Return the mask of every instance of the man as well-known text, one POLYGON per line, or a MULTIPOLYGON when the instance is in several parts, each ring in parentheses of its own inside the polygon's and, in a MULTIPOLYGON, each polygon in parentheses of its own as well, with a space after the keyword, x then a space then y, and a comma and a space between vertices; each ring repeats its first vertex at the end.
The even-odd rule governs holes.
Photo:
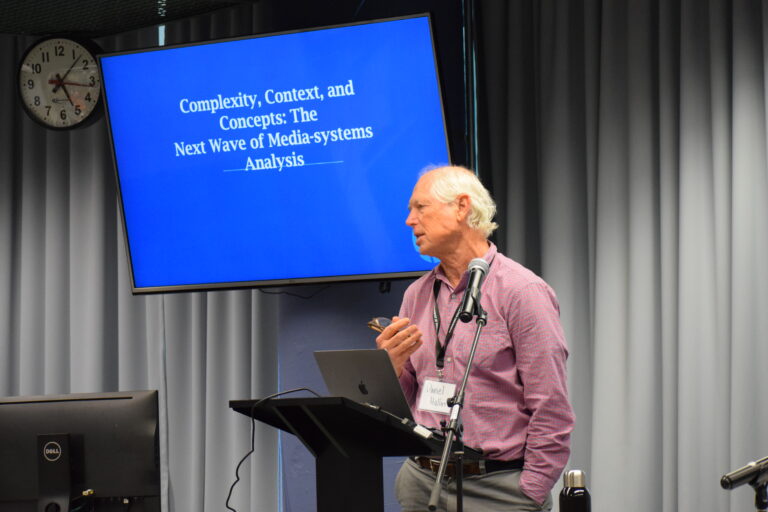
MULTIPOLYGON (((488 192, 473 173, 460 167, 443 167, 426 172, 418 181, 411 196, 406 224, 412 228, 420 253, 438 258, 441 264, 409 286, 404 296, 399 315, 376 339, 379 348, 387 349, 417 423, 439 429, 441 420, 448 420, 447 408, 437 402, 452 394, 461 381, 475 332, 475 322, 457 322, 453 336, 446 341, 448 327, 465 290, 468 278, 467 266, 472 259, 483 258, 490 266, 482 287, 481 305, 488 315, 474 358, 461 416, 464 445, 483 450, 484 461, 464 464, 463 496, 465 509, 472 512, 546 510, 551 508, 550 492, 568 460, 570 435, 575 420, 567 397, 566 380, 567 347, 559 319, 559 307, 554 293, 544 281, 528 269, 501 254, 487 238, 497 226, 493 221, 496 207, 488 192)), ((439 461, 413 457, 405 462, 396 479, 396 493, 404 512, 426 511, 439 461)), ((441 491, 440 511, 455 501, 455 482, 450 478, 441 491)))

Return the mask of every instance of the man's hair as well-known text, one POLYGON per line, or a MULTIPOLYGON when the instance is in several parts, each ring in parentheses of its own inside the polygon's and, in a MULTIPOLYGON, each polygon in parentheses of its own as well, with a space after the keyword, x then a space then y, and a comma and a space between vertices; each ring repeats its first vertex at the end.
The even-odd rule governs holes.
POLYGON ((448 166, 425 170, 424 172, 434 172, 434 178, 431 189, 432 194, 442 202, 447 204, 453 202, 460 194, 467 194, 470 198, 471 209, 468 219, 468 225, 472 228, 481 231, 487 239, 499 225, 492 221, 496 213, 496 205, 488 191, 473 172, 465 168, 456 166, 448 166))

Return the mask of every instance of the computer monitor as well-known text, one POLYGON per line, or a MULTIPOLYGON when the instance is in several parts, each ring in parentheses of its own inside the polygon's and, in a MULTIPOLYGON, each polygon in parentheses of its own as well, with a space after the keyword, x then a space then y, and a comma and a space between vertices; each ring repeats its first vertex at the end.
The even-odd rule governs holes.
POLYGON ((157 391, 142 391, 0 398, 0 512, 108 512, 129 510, 133 512, 160 512, 160 484, 158 402, 157 391))

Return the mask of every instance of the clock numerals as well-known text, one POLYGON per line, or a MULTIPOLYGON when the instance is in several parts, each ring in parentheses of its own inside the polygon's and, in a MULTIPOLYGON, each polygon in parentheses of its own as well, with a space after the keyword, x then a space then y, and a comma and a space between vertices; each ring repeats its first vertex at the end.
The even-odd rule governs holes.
POLYGON ((36 43, 23 58, 19 70, 19 90, 25 110, 35 121, 52 128, 71 128, 79 125, 89 118, 93 112, 100 108, 101 84, 96 60, 86 47, 77 42, 63 38, 52 38, 36 43))

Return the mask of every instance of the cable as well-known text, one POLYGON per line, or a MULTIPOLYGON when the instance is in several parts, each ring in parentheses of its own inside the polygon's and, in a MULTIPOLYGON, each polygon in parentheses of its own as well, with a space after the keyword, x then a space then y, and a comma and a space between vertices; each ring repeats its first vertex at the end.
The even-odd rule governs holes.
POLYGON ((354 20, 352 21, 356 20, 359 13, 364 4, 365 4, 366 0, 361 0, 357 7, 352 19, 354 20))
POLYGON ((95 492, 89 489, 82 492, 79 496, 75 496, 70 502, 70 512, 93 512, 94 508, 94 504, 95 492), (74 506, 77 502, 82 500, 82 503, 76 506, 74 506))
POLYGON ((225 505, 227 509, 233 512, 237 512, 235 508, 230 507, 229 503, 236 485, 240 480, 239 471, 242 465, 255 450, 255 426, 256 422, 253 414, 255 409, 260 405, 266 401, 283 395, 294 393, 300 391, 307 391, 320 398, 320 395, 310 388, 302 387, 272 394, 259 400, 252 404, 250 411, 251 423, 251 448, 239 462, 236 467, 235 480, 231 486, 227 497, 225 505))

